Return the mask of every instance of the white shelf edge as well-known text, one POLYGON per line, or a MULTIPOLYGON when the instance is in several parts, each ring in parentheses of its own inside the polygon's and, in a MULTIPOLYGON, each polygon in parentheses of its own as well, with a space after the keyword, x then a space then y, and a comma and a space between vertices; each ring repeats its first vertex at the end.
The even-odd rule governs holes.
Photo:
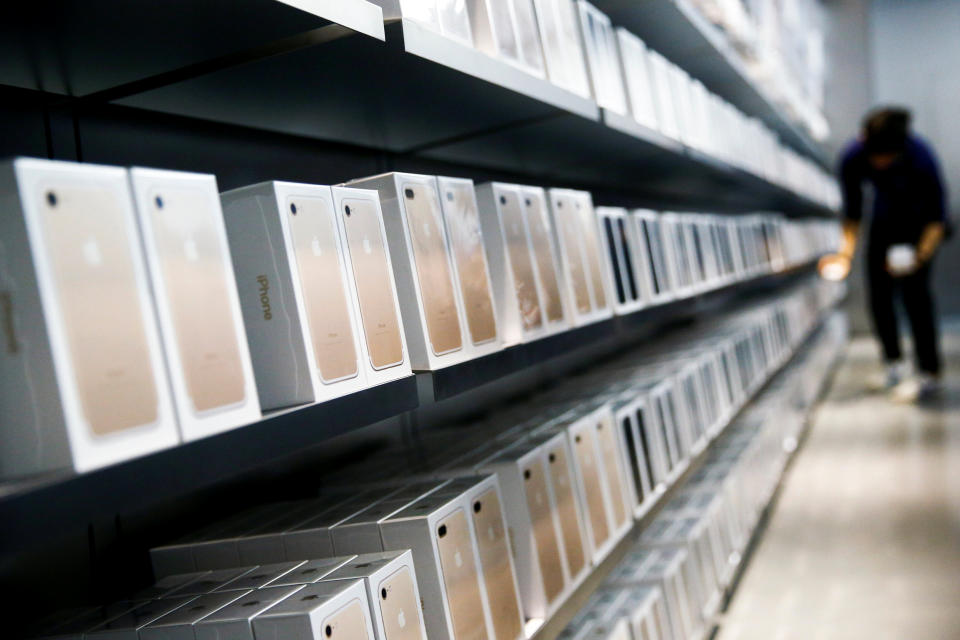
POLYGON ((601 120, 608 127, 630 136, 656 145, 664 149, 680 154, 684 152, 684 145, 680 142, 669 137, 636 121, 631 117, 604 108, 600 108, 601 120))
POLYGON ((552 106, 593 121, 599 120, 599 109, 593 100, 581 97, 557 86, 546 80, 437 33, 414 21, 405 18, 401 21, 405 51, 409 53, 502 87, 552 106))
POLYGON ((338 24, 381 41, 385 41, 385 33, 383 13, 380 7, 366 0, 275 0, 281 3, 338 24))

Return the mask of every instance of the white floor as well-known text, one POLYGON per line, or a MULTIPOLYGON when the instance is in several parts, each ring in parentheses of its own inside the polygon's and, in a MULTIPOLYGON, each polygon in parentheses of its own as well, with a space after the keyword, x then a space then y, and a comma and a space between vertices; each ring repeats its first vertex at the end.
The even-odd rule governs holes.
POLYGON ((718 640, 819 640, 823 639, 918 640, 960 640, 960 331, 947 333, 945 345, 947 363, 946 391, 938 400, 921 407, 893 405, 884 395, 866 392, 867 379, 878 370, 876 344, 869 338, 857 338, 851 345, 824 403, 817 409, 809 437, 789 473, 774 512, 721 625, 718 640))

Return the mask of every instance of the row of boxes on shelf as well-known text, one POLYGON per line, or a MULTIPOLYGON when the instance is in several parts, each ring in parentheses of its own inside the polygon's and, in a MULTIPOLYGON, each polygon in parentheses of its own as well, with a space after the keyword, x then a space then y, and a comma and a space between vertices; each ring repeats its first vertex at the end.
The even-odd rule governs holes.
POLYGON ((732 425, 710 451, 704 463, 662 509, 584 607, 558 637, 563 640, 698 640, 709 636, 726 591, 731 587, 753 532, 774 491, 808 413, 846 338, 846 319, 835 312, 802 355, 792 362, 732 425))
POLYGON ((349 640, 381 640, 388 637, 403 640, 427 640, 421 614, 420 593, 410 551, 397 551, 195 572, 165 576, 150 587, 125 600, 102 607, 82 608, 64 613, 44 622, 38 637, 54 640, 263 640, 338 639, 349 640))
POLYGON ((641 39, 624 28, 614 28, 607 16, 584 0, 578 0, 587 60, 595 99, 599 106, 619 115, 624 116, 698 151, 711 155, 729 164, 750 172, 831 209, 836 209, 840 203, 840 192, 833 177, 817 165, 781 144, 775 133, 759 120, 748 116, 709 90, 679 67, 645 45, 641 39))
POLYGON ((781 145, 774 133, 757 119, 746 116, 661 55, 647 48, 637 36, 622 28, 614 28, 609 18, 586 0, 472 0, 468 2, 401 0, 379 0, 387 19, 408 18, 437 31, 455 41, 477 49, 538 76, 580 96, 594 100, 600 107, 631 119, 670 138, 746 170, 830 208, 839 207, 839 191, 832 177, 809 160, 781 145))
MULTIPOLYGON (((335 555, 400 544, 393 531, 417 514, 433 516, 417 535, 426 548, 413 555, 423 563, 420 585, 434 584, 442 589, 434 602, 450 602, 450 582, 436 578, 442 555, 433 546, 456 508, 474 512, 473 522, 458 518, 458 526, 474 525, 468 537, 477 543, 474 555, 479 574, 473 606, 482 611, 486 592, 489 611, 512 612, 491 622, 498 638, 516 638, 502 629, 536 629, 605 557, 690 462, 786 354, 815 315, 810 291, 793 296, 774 310, 764 308, 752 314, 754 321, 726 327, 728 334, 689 344, 683 353, 673 352, 650 365, 622 362, 606 371, 604 383, 633 378, 614 393, 604 395, 605 385, 580 377, 552 393, 466 429, 443 430, 425 438, 415 464, 401 451, 387 451, 365 460, 361 467, 340 473, 343 492, 373 491, 333 505, 320 518, 294 513, 297 524, 285 519, 264 525, 262 516, 234 530, 220 530, 153 551, 158 574, 197 568, 220 568, 254 562, 273 562, 320 554, 335 555), (428 498, 414 499, 433 484, 465 488, 457 506, 428 498), (734 375, 733 392, 723 391, 719 369, 724 353, 743 364, 734 375), (506 567, 503 551, 512 549, 511 566, 516 578, 491 584, 489 575, 502 576, 493 566, 506 567), (501 540, 501 535, 510 537, 497 554, 481 545, 501 540), (481 522, 483 512, 497 524, 481 522), (502 598, 500 607, 493 604, 497 594, 502 598)), ((465 614, 450 609, 437 628, 461 630, 465 614)), ((424 612, 427 621, 441 617, 438 612, 424 612)))
POLYGON ((557 396, 549 394, 470 427, 438 431, 424 442, 415 465, 406 451, 387 451, 339 473, 337 484, 325 487, 320 498, 260 506, 150 552, 158 585, 121 603, 93 611, 42 637, 161 639, 222 637, 228 628, 235 638, 322 638, 340 629, 331 620, 352 624, 353 634, 335 636, 383 640, 483 638, 513 640, 529 637, 608 554, 676 478, 693 453, 694 433, 718 433, 755 388, 800 341, 837 286, 820 282, 775 302, 719 322, 703 334, 653 353, 650 363, 624 357, 599 372, 568 381, 557 396), (294 588, 321 580, 365 580, 363 588, 353 588, 350 602, 364 602, 372 630, 364 635, 359 613, 347 619, 345 599, 327 605, 333 591, 340 595, 348 585, 294 588), (729 368, 731 376, 724 378, 717 366, 729 368), (669 463, 671 446, 678 457, 669 463))
POLYGON ((828 222, 789 223, 774 217, 679 219, 642 213, 626 232, 627 213, 606 210, 605 220, 622 216, 602 234, 589 192, 490 183, 477 188, 467 179, 389 173, 336 187, 270 182, 218 194, 214 176, 19 158, 3 168, 3 232, 8 241, 0 258, 6 347, 1 354, 4 450, 0 454, 0 476, 9 477, 61 467, 84 471, 234 428, 261 418, 261 411, 322 401, 411 375, 411 370, 432 370, 569 328, 672 297, 682 296, 778 266, 778 246, 790 247, 791 257, 825 250, 828 222))

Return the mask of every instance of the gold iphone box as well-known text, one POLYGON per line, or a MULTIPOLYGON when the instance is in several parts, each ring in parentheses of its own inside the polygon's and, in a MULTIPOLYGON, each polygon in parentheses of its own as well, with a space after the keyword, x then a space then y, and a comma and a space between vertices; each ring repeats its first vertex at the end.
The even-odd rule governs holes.
POLYGON ((186 442, 241 426, 261 417, 247 341, 215 177, 210 175, 139 168, 130 169, 130 179, 137 210, 137 217, 156 305, 181 435, 186 442))
POLYGON ((449 240, 454 269, 460 290, 461 311, 465 320, 465 330, 469 339, 465 341, 465 351, 474 358, 501 349, 502 343, 498 328, 497 313, 487 255, 481 225, 480 212, 472 179, 438 177, 437 182, 442 205, 445 226, 449 240))
POLYGON ((492 640, 515 640, 523 635, 523 620, 499 488, 494 476, 455 479, 379 524, 385 549, 411 549, 421 592, 425 603, 424 618, 429 637, 450 640, 463 637, 484 638, 492 640))
POLYGON ((143 253, 137 233, 136 215, 126 169, 113 167, 21 158, 3 164, 0 173, 3 215, 0 230, 0 404, 5 409, 0 429, 4 445, 0 451, 0 476, 10 477, 63 468, 83 472, 176 445, 180 440, 143 253))
MULTIPOLYGON (((389 173, 350 181, 349 186, 376 190, 379 194, 406 336, 412 369, 429 371, 462 361, 470 357, 467 347, 473 340, 463 312, 463 292, 455 271, 455 262, 444 219, 443 208, 436 177, 404 173, 389 173)), ((490 329, 480 327, 480 338, 490 340, 490 329)), ((471 277, 482 280, 482 273, 474 273, 471 277)))
MULTIPOLYGON (((319 583, 308 585, 254 616, 251 621, 252 633, 249 640, 272 638, 288 640, 375 640, 367 594, 363 580, 354 579, 319 583)), ((224 635, 217 638, 246 638, 246 635, 224 635)))
POLYGON ((488 253, 499 326, 505 344, 509 345, 536 339, 545 335, 548 330, 542 300, 541 285, 539 281, 533 247, 525 218, 524 198, 518 185, 499 183, 488 183, 477 186, 476 191, 484 240, 488 253))
POLYGON ((374 553, 361 554, 348 563, 324 577, 321 581, 351 581, 362 578, 367 594, 376 640, 427 640, 419 590, 411 552, 407 549, 374 553))
POLYGON ((548 191, 551 220, 556 243, 560 250, 564 294, 567 298, 573 324, 579 326, 608 318, 613 314, 610 293, 611 266, 603 251, 599 235, 599 225, 589 192, 555 188, 548 191))

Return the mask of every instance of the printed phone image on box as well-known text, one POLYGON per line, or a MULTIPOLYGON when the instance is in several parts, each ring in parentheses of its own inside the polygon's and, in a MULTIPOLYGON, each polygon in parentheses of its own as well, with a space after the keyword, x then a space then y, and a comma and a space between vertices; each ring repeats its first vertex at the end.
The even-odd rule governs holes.
POLYGON ((136 215, 126 169, 77 163, 20 158, 0 165, 3 216, 0 229, 0 298, 5 315, 4 348, 0 349, 0 401, 6 414, 0 424, 4 445, 0 451, 0 476, 9 477, 63 468, 84 472, 173 446, 180 441, 145 262, 137 231, 136 215))
POLYGON ((224 431, 255 421, 261 417, 252 368, 215 176, 140 168, 131 168, 130 179, 137 208, 138 220, 159 320, 182 438, 187 441, 224 431))

